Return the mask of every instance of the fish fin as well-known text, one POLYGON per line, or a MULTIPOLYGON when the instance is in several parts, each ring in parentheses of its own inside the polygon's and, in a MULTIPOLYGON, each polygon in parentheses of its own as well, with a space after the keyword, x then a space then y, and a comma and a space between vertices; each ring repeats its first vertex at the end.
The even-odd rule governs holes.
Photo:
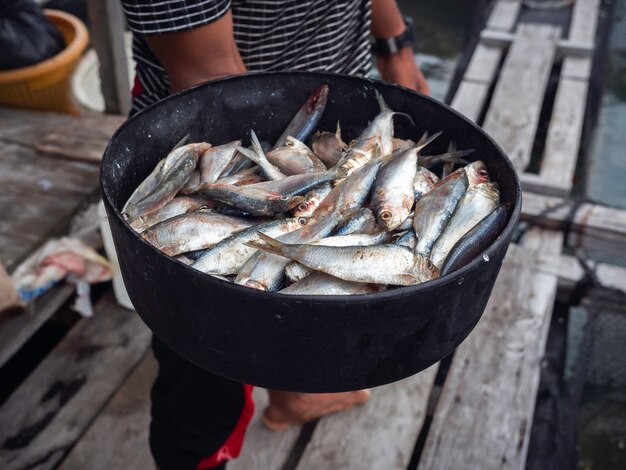
POLYGON ((449 142, 447 153, 451 153, 456 152, 457 148, 455 139, 449 142))
POLYGON ((191 137, 191 133, 188 133, 171 149, 174 150, 186 144, 190 138, 191 137))
POLYGON ((424 132, 418 141, 417 140, 416 146, 421 146, 427 141, 428 137, 428 131, 427 131, 425 132, 424 132))
POLYGON ((250 288, 252 288, 257 290, 266 291, 268 290, 266 286, 262 283, 256 280, 249 278, 245 278, 240 284, 250 288))
POLYGON ((467 165, 470 163, 469 161, 464 159, 463 157, 467 156, 474 152, 474 149, 467 149, 469 150, 456 151, 441 155, 437 162, 450 163, 454 163, 462 166, 467 165))
POLYGON ((340 122, 338 119, 335 133, 335 135, 340 141, 342 141, 341 134, 341 129, 340 122))
POLYGON ((452 152, 449 152, 449 156, 460 159, 471 154, 476 151, 474 150, 476 149, 468 149, 464 150, 456 150, 452 152))
POLYGON ((392 115, 395 116, 402 116, 409 120, 412 125, 415 126, 415 123, 413 119, 409 114, 402 112, 392 112, 392 115))
POLYGON ((441 135, 443 131, 439 131, 439 132, 425 138, 425 140, 420 139, 420 143, 419 141, 417 145, 416 143, 416 149, 418 152, 428 145, 441 135))
POLYGON ((328 172, 329 172, 333 175, 334 179, 347 178, 345 177, 349 176, 350 170, 348 167, 335 166, 328 170, 328 172))
POLYGON ((378 90, 374 90, 376 99, 379 105, 381 113, 382 112, 391 111, 391 110, 378 90))

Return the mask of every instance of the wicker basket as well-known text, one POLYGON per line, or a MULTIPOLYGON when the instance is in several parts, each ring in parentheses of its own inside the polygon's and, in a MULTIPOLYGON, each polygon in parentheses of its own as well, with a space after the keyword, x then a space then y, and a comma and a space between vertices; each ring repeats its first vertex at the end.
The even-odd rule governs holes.
POLYGON ((77 114, 79 113, 73 102, 70 83, 71 75, 87 45, 89 37, 85 25, 77 18, 72 15, 54 10, 44 10, 46 15, 62 33, 66 46, 64 50, 49 59, 34 65, 12 70, 0 72, 0 105, 4 105, 23 108, 77 114))

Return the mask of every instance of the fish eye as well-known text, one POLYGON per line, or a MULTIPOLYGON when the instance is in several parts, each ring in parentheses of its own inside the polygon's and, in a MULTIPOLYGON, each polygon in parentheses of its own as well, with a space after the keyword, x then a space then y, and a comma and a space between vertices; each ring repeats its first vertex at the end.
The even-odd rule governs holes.
POLYGON ((302 203, 298 205, 297 209, 300 211, 306 211, 308 208, 308 204, 306 203, 302 203))
POLYGON ((280 199, 282 201, 289 201, 291 198, 288 196, 281 196, 280 199))
POLYGON ((482 169, 481 168, 478 172, 478 174, 482 177, 486 177, 488 176, 488 172, 486 170, 482 169))
POLYGON ((293 141, 291 140, 287 140, 285 144, 286 146, 291 147, 295 145, 293 141))
POLYGON ((299 218, 298 219, 298 223, 303 226, 307 224, 307 222, 308 222, 306 218, 302 217, 301 217, 299 218))
POLYGON ((392 219, 392 213, 389 211, 385 211, 381 212, 380 216, 383 221, 388 221, 392 219))

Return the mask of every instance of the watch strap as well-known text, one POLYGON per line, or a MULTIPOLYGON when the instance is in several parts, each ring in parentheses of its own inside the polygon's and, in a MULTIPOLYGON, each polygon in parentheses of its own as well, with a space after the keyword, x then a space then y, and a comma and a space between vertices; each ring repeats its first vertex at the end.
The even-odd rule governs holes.
POLYGON ((385 39, 373 38, 372 43, 372 52, 377 55, 385 56, 394 54, 406 47, 411 46, 415 43, 416 39, 413 20, 409 17, 404 17, 405 26, 405 31, 399 35, 394 37, 385 39))

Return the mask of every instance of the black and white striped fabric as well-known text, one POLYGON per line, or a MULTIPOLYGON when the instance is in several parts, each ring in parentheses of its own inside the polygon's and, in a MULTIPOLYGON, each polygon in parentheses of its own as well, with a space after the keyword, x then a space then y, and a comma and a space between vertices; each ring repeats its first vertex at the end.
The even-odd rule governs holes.
POLYGON ((271 71, 292 70, 325 71, 364 76, 370 69, 371 56, 369 39, 371 15, 371 0, 148 0, 121 0, 129 27, 134 33, 133 52, 137 65, 137 78, 140 84, 134 88, 133 113, 165 97, 171 93, 167 75, 145 40, 144 35, 186 30, 213 22, 232 9, 235 39, 246 67, 251 71, 271 71))

